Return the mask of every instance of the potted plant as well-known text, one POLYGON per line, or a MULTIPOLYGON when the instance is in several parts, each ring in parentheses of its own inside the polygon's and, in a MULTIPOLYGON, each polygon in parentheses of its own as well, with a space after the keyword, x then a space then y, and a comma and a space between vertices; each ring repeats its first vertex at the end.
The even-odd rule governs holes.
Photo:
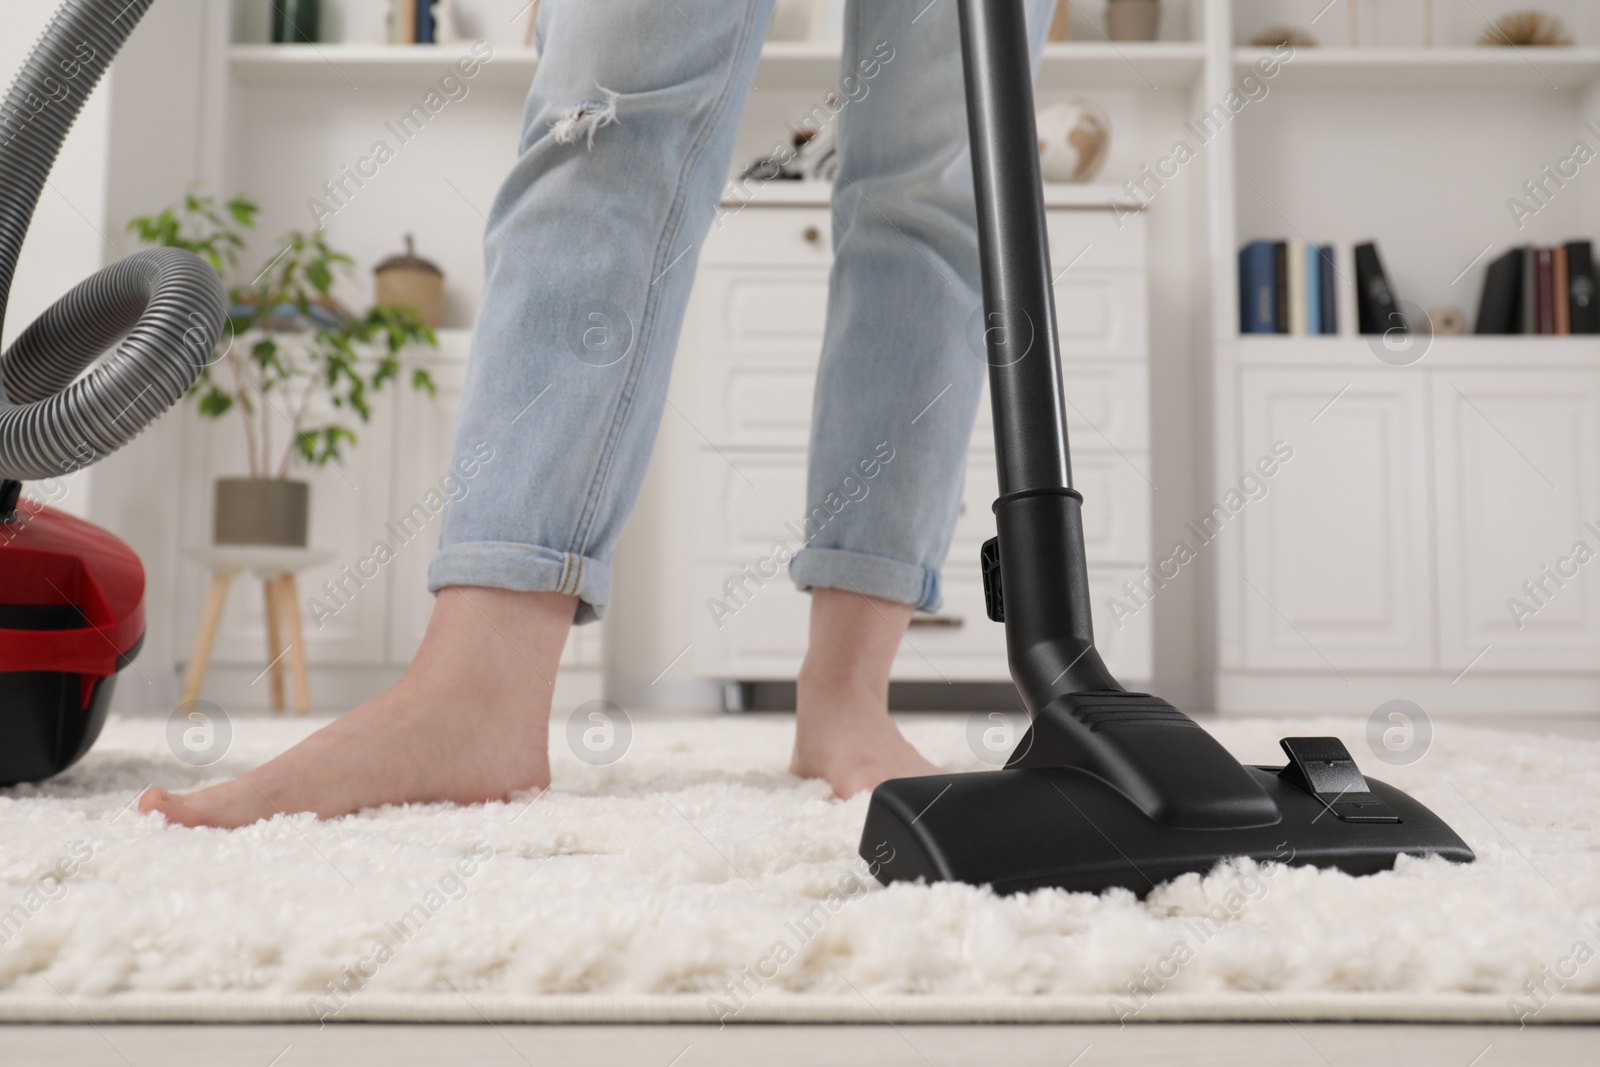
MULTIPOLYGON (((250 475, 216 480, 214 537, 217 544, 307 545, 310 484, 289 477, 298 462, 317 469, 342 459, 345 448, 359 443, 348 416, 369 422, 372 397, 402 374, 402 355, 413 345, 437 346, 437 338, 412 308, 373 307, 361 316, 346 311, 331 294, 338 273, 349 269, 355 261, 327 245, 323 232, 290 232, 278 243, 278 253, 251 282, 229 286, 228 327, 191 393, 202 416, 216 419, 235 411, 245 436, 250 475)), ((221 204, 211 197, 191 191, 178 206, 130 221, 128 229, 146 243, 187 249, 201 256, 227 281, 245 244, 244 232, 254 228, 259 205, 241 194, 221 204)), ((410 387, 434 396, 435 386, 426 370, 417 366, 409 372, 410 387)))
POLYGON ((1156 38, 1159 16, 1159 0, 1108 0, 1107 13, 1107 29, 1109 38, 1113 41, 1150 41, 1156 38))

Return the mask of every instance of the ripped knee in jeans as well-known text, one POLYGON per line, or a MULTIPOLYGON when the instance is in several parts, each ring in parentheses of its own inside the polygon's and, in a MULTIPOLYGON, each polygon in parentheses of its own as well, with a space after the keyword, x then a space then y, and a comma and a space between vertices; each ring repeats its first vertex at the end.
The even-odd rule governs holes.
POLYGON ((600 128, 617 122, 617 103, 620 94, 596 83, 596 87, 603 94, 603 98, 582 101, 567 111, 551 125, 550 131, 557 144, 573 144, 580 138, 585 138, 587 147, 592 149, 596 130, 600 128))

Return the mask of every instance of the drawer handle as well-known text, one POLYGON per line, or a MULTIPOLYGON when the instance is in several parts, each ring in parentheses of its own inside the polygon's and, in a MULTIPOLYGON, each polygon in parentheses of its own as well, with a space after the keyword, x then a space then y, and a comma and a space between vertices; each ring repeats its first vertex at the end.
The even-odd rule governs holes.
POLYGON ((820 229, 816 226, 807 226, 803 231, 802 235, 805 241, 813 245, 820 245, 821 236, 820 229))
POLYGON ((914 627, 960 628, 965 626, 965 617, 957 615, 937 614, 916 614, 911 618, 909 626, 914 627))

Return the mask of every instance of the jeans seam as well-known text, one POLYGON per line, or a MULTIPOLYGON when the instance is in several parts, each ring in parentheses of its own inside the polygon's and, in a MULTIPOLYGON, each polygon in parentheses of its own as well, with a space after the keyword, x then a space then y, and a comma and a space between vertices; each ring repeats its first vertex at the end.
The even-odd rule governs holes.
MULTIPOLYGON (((599 467, 592 477, 572 540, 572 547, 581 554, 585 550, 594 519, 599 512, 618 450, 617 444, 631 414, 640 378, 652 353, 653 333, 662 292, 649 293, 647 289, 644 310, 641 315, 639 352, 620 393, 602 451, 599 467)), ((709 135, 725 110, 732 94, 733 76, 739 72, 735 61, 729 60, 729 71, 714 106, 692 140, 690 153, 680 171, 677 190, 667 213, 652 269, 670 253, 672 244, 682 227, 688 193, 687 184, 709 141, 709 135)), ((755 6, 747 4, 740 34, 734 49, 734 56, 741 55, 753 26, 755 6)))

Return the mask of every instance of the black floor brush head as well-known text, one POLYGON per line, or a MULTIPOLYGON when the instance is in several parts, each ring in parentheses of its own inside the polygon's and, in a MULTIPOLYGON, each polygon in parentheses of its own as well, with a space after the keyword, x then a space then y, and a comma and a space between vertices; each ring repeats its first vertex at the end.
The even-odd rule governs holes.
POLYGON ((1205 873, 1230 858, 1334 868, 1359 876, 1391 869, 1400 855, 1438 855, 1455 862, 1471 862, 1475 854, 1441 818, 1399 789, 1365 778, 1366 793, 1320 796, 1305 788, 1296 762, 1285 768, 1251 766, 1243 768, 1276 807, 1280 818, 1268 825, 1214 829, 1175 828, 1150 819, 1131 799, 1096 775, 1077 767, 1034 768, 898 779, 882 783, 872 796, 859 850, 884 883, 952 881, 992 887, 996 892, 1011 893, 1049 887, 1092 892, 1124 887, 1142 898, 1160 884, 1188 872, 1205 873))

